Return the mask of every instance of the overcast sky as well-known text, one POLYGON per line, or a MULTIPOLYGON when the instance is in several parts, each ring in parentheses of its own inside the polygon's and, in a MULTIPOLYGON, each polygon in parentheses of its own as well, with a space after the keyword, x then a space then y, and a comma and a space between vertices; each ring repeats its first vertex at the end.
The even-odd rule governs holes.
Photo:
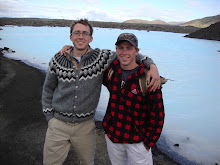
POLYGON ((220 14, 220 0, 0 0, 0 17, 24 17, 39 18, 62 19, 69 19, 74 20, 82 18, 86 18, 92 21, 98 21, 121 22, 131 19, 139 19, 151 21, 158 19, 167 22, 191 21, 192 20, 220 14))

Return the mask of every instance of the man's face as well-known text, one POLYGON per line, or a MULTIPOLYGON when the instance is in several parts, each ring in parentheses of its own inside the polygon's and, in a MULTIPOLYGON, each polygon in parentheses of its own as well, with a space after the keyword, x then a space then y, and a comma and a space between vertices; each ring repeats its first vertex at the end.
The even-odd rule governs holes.
POLYGON ((92 43, 93 38, 94 37, 90 36, 90 30, 89 26, 86 26, 82 24, 78 23, 74 26, 74 27, 72 31, 72 34, 70 35, 70 39, 73 43, 75 49, 79 50, 83 50, 87 49, 88 46, 91 41, 92 43))
POLYGON ((116 51, 119 62, 120 60, 120 64, 122 68, 122 69, 129 70, 133 69, 137 66, 136 59, 136 55, 138 54, 139 50, 132 45, 127 41, 123 41, 119 43, 116 47, 116 51))

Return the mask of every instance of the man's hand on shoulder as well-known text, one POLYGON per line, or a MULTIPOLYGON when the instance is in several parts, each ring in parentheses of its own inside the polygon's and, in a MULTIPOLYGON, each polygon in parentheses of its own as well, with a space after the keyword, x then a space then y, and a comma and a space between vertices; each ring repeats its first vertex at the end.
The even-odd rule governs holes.
POLYGON ((65 52, 73 47, 70 45, 67 45, 63 46, 61 50, 57 52, 60 53, 62 55, 66 55, 66 53, 65 52))
POLYGON ((160 79, 159 73, 157 67, 153 64, 150 65, 150 70, 148 71, 147 78, 147 88, 151 87, 151 90, 149 91, 155 91, 156 89, 160 89, 161 82, 160 79), (151 78, 151 82, 150 80, 151 78))

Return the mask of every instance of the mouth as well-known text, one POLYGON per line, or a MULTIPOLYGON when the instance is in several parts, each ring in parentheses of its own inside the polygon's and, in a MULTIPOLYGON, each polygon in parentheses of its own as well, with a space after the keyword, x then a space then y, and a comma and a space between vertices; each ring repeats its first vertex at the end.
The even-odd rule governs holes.
POLYGON ((83 44, 85 42, 81 41, 76 42, 79 44, 83 44))
POLYGON ((121 56, 121 59, 124 61, 128 60, 130 58, 126 56, 121 56))

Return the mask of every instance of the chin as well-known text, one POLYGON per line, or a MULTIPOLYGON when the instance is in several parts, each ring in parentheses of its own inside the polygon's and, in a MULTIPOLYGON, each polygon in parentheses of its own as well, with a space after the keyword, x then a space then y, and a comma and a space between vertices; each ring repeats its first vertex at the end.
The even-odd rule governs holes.
POLYGON ((126 61, 120 61, 120 63, 124 65, 128 65, 128 62, 126 61))
POLYGON ((84 50, 88 47, 85 46, 83 47, 77 47, 78 50, 84 50))
POLYGON ((121 63, 121 65, 126 67, 127 66, 129 65, 126 63, 121 63))

